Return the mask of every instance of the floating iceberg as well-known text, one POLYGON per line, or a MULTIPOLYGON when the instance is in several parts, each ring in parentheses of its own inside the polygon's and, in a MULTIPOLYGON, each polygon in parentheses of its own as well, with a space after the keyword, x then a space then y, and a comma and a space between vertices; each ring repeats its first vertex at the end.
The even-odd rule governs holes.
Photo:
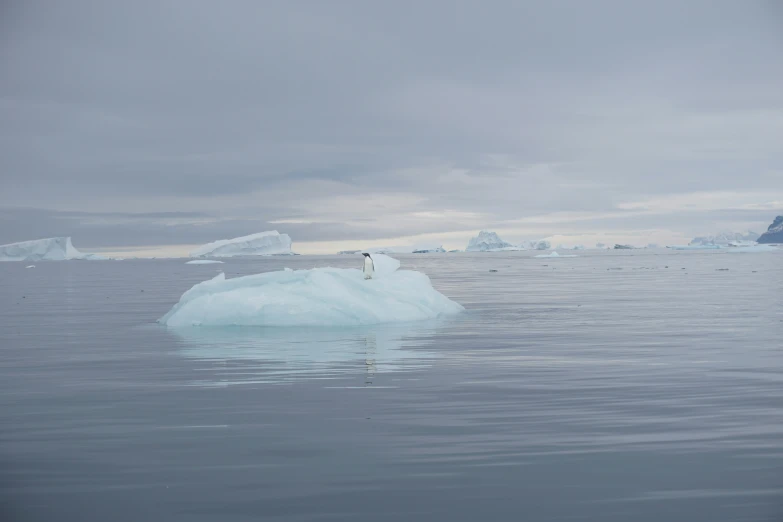
POLYGON ((468 245, 465 250, 467 252, 492 252, 512 250, 523 250, 523 248, 504 241, 494 232, 485 230, 481 230, 477 236, 470 239, 468 245))
POLYGON ((220 240, 203 245, 190 253, 191 257, 225 257, 271 255, 291 255, 291 238, 286 234, 280 234, 276 231, 268 231, 231 239, 220 240))
POLYGON ((759 244, 759 245, 740 247, 728 248, 726 252, 733 253, 747 253, 770 252, 774 252, 780 250, 773 246, 765 244, 759 244))
POLYGON ((338 252, 338 255, 350 255, 357 254, 361 252, 360 250, 344 250, 338 252))
POLYGON ((558 254, 555 250, 549 254, 543 254, 537 255, 534 257, 539 258, 569 258, 578 257, 578 255, 571 254, 567 255, 562 255, 558 254))
POLYGON ((33 265, 29 265, 24 268, 28 269, 34 268, 37 266, 33 265))
POLYGON ((222 273, 210 280, 197 284, 183 294, 180 300, 159 322, 172 327, 193 326, 349 326, 432 319, 461 312, 464 308, 435 290, 425 274, 413 271, 398 271, 399 261, 375 254, 375 278, 365 281, 362 271, 355 269, 321 268, 306 270, 272 272, 229 279, 222 273))
POLYGON ((201 259, 197 259, 199 260, 192 260, 185 263, 185 264, 192 265, 197 265, 218 264, 222 264, 225 262, 217 260, 201 259))
POLYGON ((70 237, 56 237, 13 243, 4 245, 0 245, 0 261, 29 261, 52 260, 102 260, 107 258, 92 254, 86 254, 79 251, 73 246, 70 237))
POLYGON ((561 250, 585 250, 585 249, 584 245, 580 245, 580 244, 572 246, 568 246, 564 245, 561 244, 556 247, 556 249, 561 250))

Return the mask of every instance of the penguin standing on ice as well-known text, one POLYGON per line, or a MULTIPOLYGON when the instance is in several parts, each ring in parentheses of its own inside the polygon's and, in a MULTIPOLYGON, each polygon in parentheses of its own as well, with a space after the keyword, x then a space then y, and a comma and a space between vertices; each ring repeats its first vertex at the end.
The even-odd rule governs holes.
POLYGON ((373 278, 374 272, 374 264, 372 259, 369 253, 363 253, 364 259, 363 271, 365 280, 373 278))

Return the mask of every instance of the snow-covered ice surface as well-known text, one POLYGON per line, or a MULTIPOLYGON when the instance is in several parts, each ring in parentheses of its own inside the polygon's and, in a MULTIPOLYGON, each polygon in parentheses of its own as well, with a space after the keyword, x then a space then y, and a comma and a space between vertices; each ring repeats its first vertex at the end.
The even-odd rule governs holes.
POLYGON ((770 245, 762 244, 757 245, 738 247, 732 247, 725 250, 730 253, 753 253, 770 252, 774 252, 779 250, 778 248, 770 245))
POLYGON ((377 254, 374 259, 376 273, 372 280, 365 280, 360 269, 318 268, 303 270, 270 272, 226 280, 223 272, 213 279, 197 284, 183 295, 180 300, 159 322, 172 327, 185 326, 346 326, 415 321, 436 318, 461 312, 464 308, 435 290, 425 274, 413 271, 399 271, 397 261, 377 254))
POLYGON ((225 257, 271 255, 290 255, 292 240, 287 234, 281 234, 276 231, 268 231, 231 239, 220 240, 203 245, 191 252, 191 257, 225 257))
POLYGON ((35 240, 0 245, 0 261, 29 261, 52 260, 102 260, 107 258, 93 254, 86 254, 79 251, 73 246, 70 237, 55 237, 50 238, 35 240))
POLYGON ((192 265, 197 265, 218 264, 222 264, 225 262, 217 260, 201 259, 197 259, 195 260, 191 260, 185 263, 185 264, 192 265))
POLYGON ((534 257, 539 258, 567 258, 580 257, 577 255, 573 254, 561 255, 556 252, 557 251, 554 251, 549 254, 543 254, 537 255, 534 257))

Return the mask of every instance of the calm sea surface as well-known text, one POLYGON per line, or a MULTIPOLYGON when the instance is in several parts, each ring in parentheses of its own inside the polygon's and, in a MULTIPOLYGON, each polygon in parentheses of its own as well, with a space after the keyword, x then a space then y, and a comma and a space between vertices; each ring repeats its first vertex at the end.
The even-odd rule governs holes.
POLYGON ((468 309, 463 315, 443 321, 361 328, 323 329, 194 328, 172 331, 154 323, 194 284, 223 271, 231 277, 291 267, 359 266, 360 258, 351 256, 233 259, 222 265, 185 265, 183 260, 133 260, 110 262, 52 262, 0 264, 0 519, 6 521, 449 521, 783 521, 783 252, 742 254, 645 250, 580 253, 578 258, 535 259, 533 253, 402 255, 403 267, 427 272, 436 288, 468 309))

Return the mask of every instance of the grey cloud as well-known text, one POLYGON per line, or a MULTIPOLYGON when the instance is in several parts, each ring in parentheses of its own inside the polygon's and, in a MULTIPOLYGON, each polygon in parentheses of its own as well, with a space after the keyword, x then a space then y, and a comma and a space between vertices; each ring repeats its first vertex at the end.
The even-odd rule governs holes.
MULTIPOLYGON (((238 1, 222 6, 199 0, 175 2, 3 2, 0 27, 0 204, 106 214, 107 206, 129 214, 177 211, 192 224, 163 225, 138 219, 119 224, 31 217, 21 221, 3 214, 3 237, 26 237, 71 227, 96 242, 187 243, 246 233, 280 219, 313 220, 289 226, 302 238, 353 239, 476 228, 563 210, 602 213, 647 196, 714 190, 779 192, 783 160, 778 138, 783 134, 783 10, 777 2, 489 2, 262 2, 238 1), (345 205, 339 216, 323 216, 319 203, 347 196, 357 201, 391 192, 410 195, 411 205, 375 209, 372 222, 361 205, 345 205), (416 210, 474 212, 482 216, 476 223, 415 223, 400 218, 416 210)), ((690 217, 673 212, 669 227, 687 229, 690 217)), ((615 228, 619 221, 596 218, 589 226, 615 228)))

